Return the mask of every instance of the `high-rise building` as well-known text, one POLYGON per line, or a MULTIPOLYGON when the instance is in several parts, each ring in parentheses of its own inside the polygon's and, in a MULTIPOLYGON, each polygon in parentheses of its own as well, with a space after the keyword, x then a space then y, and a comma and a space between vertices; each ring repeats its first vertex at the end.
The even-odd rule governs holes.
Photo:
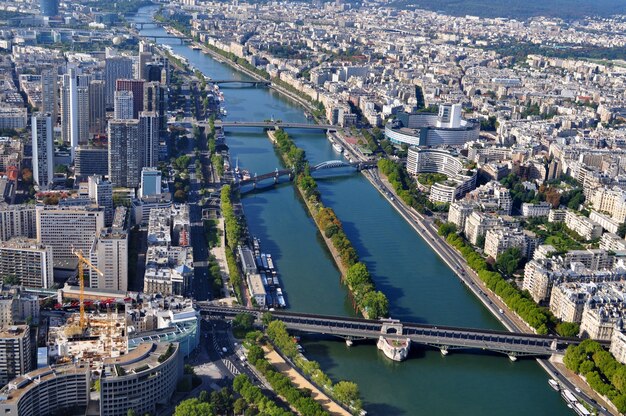
POLYGON ((161 171, 155 168, 149 167, 143 167, 141 174, 141 184, 140 197, 144 197, 157 195, 161 195, 161 171))
POLYGON ((146 76, 145 80, 148 82, 162 82, 163 64, 158 62, 151 62, 146 65, 146 76))
POLYGON ((160 119, 156 112, 141 112, 139 116, 140 126, 140 132, 141 136, 140 141, 141 167, 155 167, 158 165, 159 151, 159 135, 160 127, 159 123, 160 119))
POLYGON ((89 85, 89 131, 90 135, 102 135, 106 134, 106 113, 105 90, 105 82, 101 80, 92 80, 89 85))
POLYGON ((133 75, 133 70, 132 61, 130 58, 119 56, 114 56, 110 57, 107 57, 105 61, 105 68, 104 75, 106 91, 105 100, 107 108, 112 108, 114 103, 114 92, 116 89, 116 81, 119 79, 130 79, 133 75))
POLYGON ((137 118, 133 116, 134 103, 133 91, 114 91, 114 119, 123 120, 137 118))
POLYGON ((143 80, 147 80, 147 66, 152 60, 152 52, 142 52, 140 51, 138 56, 137 69, 137 79, 143 80))
MULTIPOLYGON (((78 134, 78 113, 73 118, 72 113, 72 109, 76 109, 78 111, 77 81, 74 68, 71 68, 67 73, 63 75, 60 89, 61 93, 60 107, 61 109, 61 127, 62 141, 67 144, 71 144, 73 131, 77 136, 78 134), (77 124, 74 126, 74 121, 77 124)), ((78 143, 78 136, 76 137, 76 143, 78 143)))
POLYGON ((104 226, 104 209, 95 206, 67 207, 49 205, 47 206, 38 206, 36 211, 37 219, 37 239, 42 244, 52 246, 54 266, 62 268, 74 268, 77 263, 77 259, 72 250, 80 250, 84 255, 88 255, 94 240, 104 226))
POLYGON ((90 111, 89 106, 90 102, 89 87, 91 80, 91 76, 82 75, 77 77, 77 101, 78 109, 77 111, 78 119, 77 123, 78 127, 78 143, 73 148, 73 157, 75 154, 75 148, 80 144, 85 145, 89 143, 90 136, 89 132, 90 128, 90 111))
POLYGON ((111 182, 103 179, 102 176, 89 176, 88 181, 88 187, 89 197, 102 208, 104 208, 105 214, 105 226, 110 227, 113 221, 114 207, 113 208, 112 186, 111 182))
POLYGON ((126 207, 118 207, 115 211, 114 219, 111 227, 103 229, 100 233, 98 237, 94 242, 90 252, 90 260, 102 273, 102 275, 90 270, 90 287, 108 290, 122 291, 126 292, 128 288, 128 212, 126 207))
POLYGON ((108 166, 108 149, 103 147, 85 146, 79 146, 76 151, 75 160, 75 175, 77 179, 83 179, 86 177, 93 175, 100 175, 98 176, 108 175, 109 171, 108 166))
POLYGON ((52 120, 50 114, 46 113, 32 116, 32 151, 33 179, 36 185, 41 189, 46 190, 51 184, 53 179, 54 159, 53 132, 52 120))
POLYGON ((140 148, 141 137, 139 120, 132 119, 130 120, 110 120, 108 127, 109 171, 109 178, 114 185, 118 187, 139 187, 142 158, 140 148))
POLYGON ((156 112, 160 119, 159 120, 160 129, 163 130, 166 128, 166 119, 165 115, 166 109, 166 94, 165 90, 160 82, 148 82, 144 84, 144 111, 152 111, 156 112))
POLYGON ((42 16, 49 17, 57 16, 59 13, 59 0, 40 0, 40 9, 42 16))
POLYGON ((32 366, 32 348, 30 340, 30 330, 28 325, 16 325, 3 327, 0 331, 0 351, 3 351, 0 355, 0 385, 5 385, 14 378, 19 375, 24 374, 31 370, 32 366))
POLYGON ((19 279, 20 284, 28 287, 51 288, 53 285, 53 253, 51 247, 40 244, 34 239, 17 238, 8 241, 0 243, 0 276, 13 276, 19 279))
POLYGON ((11 205, 0 201, 0 241, 6 241, 12 238, 17 237, 36 238, 36 220, 35 205, 29 204, 11 205))
POLYGON ((133 118, 138 118, 139 113, 144 110, 143 104, 144 88, 144 81, 136 79, 119 79, 116 81, 115 90, 118 91, 132 91, 133 95, 133 118))
POLYGON ((53 126, 56 125, 58 117, 58 75, 56 67, 43 70, 41 74, 41 88, 42 100, 41 111, 44 113, 50 113, 53 126))

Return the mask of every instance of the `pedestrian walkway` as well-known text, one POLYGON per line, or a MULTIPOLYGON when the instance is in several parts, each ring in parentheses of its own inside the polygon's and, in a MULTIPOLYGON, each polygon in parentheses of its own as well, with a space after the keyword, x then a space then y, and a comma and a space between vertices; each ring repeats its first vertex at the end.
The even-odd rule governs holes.
POLYGON ((307 389, 311 391, 311 397, 316 401, 321 404, 324 409, 332 416, 350 416, 351 414, 336 403, 293 368, 274 350, 270 350, 268 347, 264 347, 266 358, 276 369, 276 370, 289 378, 293 385, 301 389, 307 389))
MULTIPOLYGON (((220 301, 232 306, 232 304, 238 300, 234 297, 230 297, 230 283, 228 267, 226 259, 226 251, 225 232, 221 232, 219 236, 220 241, 219 245, 210 249, 210 255, 213 256, 220 269, 220 273, 223 285, 222 290, 222 298, 220 301)), ((216 228, 223 231, 224 229, 224 219, 220 217, 217 221, 216 228)))

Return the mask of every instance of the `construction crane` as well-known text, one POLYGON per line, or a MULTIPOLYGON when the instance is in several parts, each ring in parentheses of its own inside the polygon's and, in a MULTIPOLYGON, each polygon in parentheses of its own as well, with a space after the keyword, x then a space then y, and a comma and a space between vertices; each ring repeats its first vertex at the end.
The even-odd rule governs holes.
POLYGON ((78 257, 78 268, 79 276, 78 274, 80 289, 80 319, 79 323, 80 329, 83 333, 86 327, 86 322, 84 306, 84 290, 85 286, 84 279, 84 265, 93 270, 99 275, 103 277, 104 275, 100 270, 91 263, 88 259, 84 257, 81 250, 72 250, 73 254, 78 257))

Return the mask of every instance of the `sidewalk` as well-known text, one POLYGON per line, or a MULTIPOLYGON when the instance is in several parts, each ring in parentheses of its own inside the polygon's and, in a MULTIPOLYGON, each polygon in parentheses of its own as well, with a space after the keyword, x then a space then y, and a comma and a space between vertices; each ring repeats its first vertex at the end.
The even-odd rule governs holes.
POLYGON ((323 408, 333 416, 350 416, 350 413, 342 408, 321 391, 314 385, 307 380, 282 359, 283 358, 274 350, 264 347, 264 350, 266 354, 266 359, 275 367, 277 371, 288 377, 290 380, 296 387, 308 389, 311 391, 311 397, 316 401, 321 404, 323 408))
MULTIPOLYGON (((226 259, 226 253, 225 232, 222 232, 220 236, 220 241, 219 246, 210 249, 210 255, 213 256, 220 269, 220 273, 223 286, 222 290, 223 298, 221 300, 231 306, 236 302, 236 298, 230 296, 230 291, 229 287, 230 281, 227 262, 226 259)), ((224 229, 224 219, 218 217, 216 227, 219 231, 224 229)))

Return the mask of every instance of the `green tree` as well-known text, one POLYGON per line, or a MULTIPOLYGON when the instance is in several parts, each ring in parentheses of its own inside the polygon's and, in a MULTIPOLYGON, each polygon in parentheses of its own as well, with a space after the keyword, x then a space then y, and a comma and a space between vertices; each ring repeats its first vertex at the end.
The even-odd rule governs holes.
POLYGON ((193 398, 182 401, 175 409, 174 416, 214 416, 214 408, 212 404, 204 402, 202 402, 197 398, 193 398))
POLYGON ((577 337, 580 329, 580 325, 576 323, 568 322, 562 322, 556 325, 556 330, 559 335, 566 337, 577 337))
POLYGON ((255 318, 254 317, 254 316, 248 313, 240 313, 235 316, 235 317, 233 321, 233 326, 235 326, 242 329, 243 330, 251 330, 253 327, 255 318))
POLYGON ((127 411, 127 416, 137 416, 137 415, 134 409, 130 408, 127 411))
POLYGON ((365 310, 366 310, 369 319, 376 319, 388 316, 388 311, 389 303, 387 298, 382 292, 378 291, 371 291, 364 295, 363 302, 362 302, 365 310))
POLYGON ((496 266, 501 272, 510 277, 517 269, 520 263, 521 259, 521 250, 517 247, 511 247, 498 256, 496 262, 496 266))
POLYGON ((447 237, 449 234, 456 233, 457 229, 456 225, 454 223, 448 222, 444 222, 446 223, 441 224, 438 229, 438 234, 442 236, 447 237))
POLYGON ((273 320, 273 315, 270 313, 272 312, 264 312, 262 316, 262 322, 264 326, 268 326, 273 320))
POLYGON ((620 224, 617 230, 617 235, 621 237, 621 238, 625 238, 626 236, 626 222, 624 222, 620 224))
POLYGON ((347 381, 341 381, 334 385, 333 390, 334 395, 340 402, 348 403, 360 401, 359 389, 356 383, 347 381))

